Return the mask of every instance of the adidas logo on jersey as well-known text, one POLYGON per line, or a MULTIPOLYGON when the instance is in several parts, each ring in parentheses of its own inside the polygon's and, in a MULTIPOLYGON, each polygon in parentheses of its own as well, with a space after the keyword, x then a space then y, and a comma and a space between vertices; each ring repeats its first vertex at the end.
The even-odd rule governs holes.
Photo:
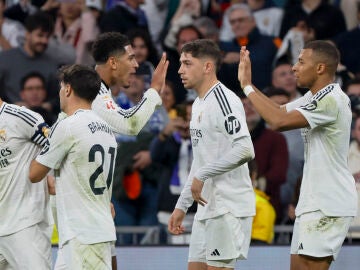
POLYGON ((211 254, 211 256, 220 256, 220 254, 218 250, 216 248, 211 254))
POLYGON ((298 248, 298 250, 303 250, 303 244, 301 242, 298 248))

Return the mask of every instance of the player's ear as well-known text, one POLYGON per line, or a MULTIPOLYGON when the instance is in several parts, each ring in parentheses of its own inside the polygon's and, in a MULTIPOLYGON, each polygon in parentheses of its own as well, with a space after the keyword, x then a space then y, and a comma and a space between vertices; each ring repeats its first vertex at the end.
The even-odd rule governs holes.
POLYGON ((72 92, 72 88, 71 88, 70 84, 66 84, 65 87, 65 96, 68 97, 70 96, 72 92))
POLYGON ((322 74, 325 73, 326 67, 325 63, 318 63, 317 66, 317 72, 318 74, 322 74))
POLYGON ((109 60, 107 61, 112 69, 116 69, 117 64, 116 66, 116 64, 117 60, 116 62, 116 58, 115 56, 111 56, 107 59, 109 60))
POLYGON ((207 73, 211 72, 214 68, 215 68, 213 63, 210 61, 205 61, 204 66, 204 72, 207 73))

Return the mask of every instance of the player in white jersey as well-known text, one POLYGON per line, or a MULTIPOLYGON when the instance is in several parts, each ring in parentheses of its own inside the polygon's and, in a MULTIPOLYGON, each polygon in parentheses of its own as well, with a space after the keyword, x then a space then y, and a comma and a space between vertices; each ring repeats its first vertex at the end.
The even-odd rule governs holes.
POLYGON ((43 119, 40 115, 25 108, 3 102, 0 98, 0 269, 51 269, 51 249, 50 236, 52 224, 49 214, 47 185, 45 180, 33 185, 31 184, 28 177, 29 166, 32 159, 39 153, 41 149, 47 142, 46 135, 48 128, 43 119))
POLYGON ((59 245, 65 265, 57 265, 58 269, 111 269, 111 243, 116 240, 114 223, 111 215, 110 204, 113 175, 113 168, 117 145, 111 127, 91 110, 91 103, 98 93, 101 81, 95 70, 84 66, 74 65, 62 70, 60 77, 61 85, 60 94, 60 103, 62 111, 66 113, 68 117, 54 125, 49 136, 49 147, 44 148, 36 159, 32 161, 30 168, 30 180, 35 182, 42 178, 51 169, 55 169, 56 187, 56 199, 59 236, 60 241, 59 245))
MULTIPOLYGON (((130 75, 135 73, 135 70, 138 66, 133 49, 129 40, 126 36, 116 32, 108 32, 100 35, 93 44, 92 50, 92 54, 96 64, 95 69, 99 75, 102 81, 98 95, 92 104, 92 109, 111 126, 114 132, 129 135, 137 135, 149 119, 157 107, 161 105, 161 98, 158 93, 165 84, 166 75, 169 62, 166 60, 166 56, 164 53, 152 76, 151 88, 147 90, 139 103, 130 109, 125 110, 119 107, 112 97, 111 87, 117 88, 122 87, 126 88, 129 87, 130 75)), ((114 255, 113 260, 114 269, 116 269, 116 259, 114 255)))
POLYGON ((184 230, 182 223, 187 210, 192 204, 194 200, 198 202, 198 208, 193 225, 190 243, 188 270, 235 268, 236 259, 246 259, 250 241, 252 220, 255 213, 255 197, 250 178, 247 162, 254 158, 254 151, 249 132, 247 127, 244 110, 240 100, 234 93, 217 80, 216 73, 220 65, 221 53, 218 47, 212 40, 197 40, 184 45, 181 51, 179 74, 186 89, 195 89, 198 95, 193 105, 190 126, 190 130, 193 153, 193 160, 188 179, 170 218, 168 226, 169 231, 174 234, 181 234, 184 230))
POLYGON ((240 61, 238 75, 240 83, 245 93, 261 115, 274 129, 283 130, 302 128, 302 134, 305 145, 304 155, 305 161, 299 201, 296 210, 296 218, 291 248, 291 270, 308 269, 325 270, 329 269, 331 262, 336 259, 346 235, 351 222, 357 211, 357 198, 354 178, 348 170, 347 161, 350 137, 351 112, 349 99, 337 83, 333 83, 337 66, 339 61, 339 53, 333 45, 325 41, 313 41, 306 44, 300 54, 298 60, 293 69, 299 87, 304 87, 310 90, 301 98, 282 107, 275 104, 265 96, 251 84, 251 66, 249 53, 244 46, 240 52, 240 61))
POLYGON ((95 68, 102 80, 101 87, 98 95, 92 105, 92 109, 112 127, 115 132, 128 135, 137 135, 147 122, 157 106, 161 105, 161 98, 158 93, 164 85, 168 64, 169 64, 164 53, 152 76, 151 88, 145 91, 144 95, 140 102, 135 106, 127 110, 120 108, 112 98, 111 87, 119 88, 120 87, 129 87, 130 75, 135 73, 136 68, 138 68, 138 64, 136 61, 134 52, 127 37, 117 32, 108 32, 100 35, 94 43, 92 50, 92 54, 96 64, 95 68))

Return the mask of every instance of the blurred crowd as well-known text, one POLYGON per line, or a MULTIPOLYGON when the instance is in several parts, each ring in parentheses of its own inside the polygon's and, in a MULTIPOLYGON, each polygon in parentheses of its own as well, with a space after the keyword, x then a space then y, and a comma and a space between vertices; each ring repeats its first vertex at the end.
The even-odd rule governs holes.
MULTIPOLYGON (((117 103, 124 109, 132 107, 140 101, 145 89, 149 87, 154 68, 162 52, 166 52, 170 62, 166 85, 161 94, 163 105, 152 116, 150 120, 138 136, 117 135, 118 149, 114 181, 113 200, 116 212, 115 222, 116 226, 148 226, 161 224, 165 226, 187 177, 192 159, 189 129, 192 103, 197 95, 190 89, 185 90, 178 74, 180 50, 184 43, 201 38, 212 39, 218 43, 223 53, 223 62, 218 75, 219 80, 236 93, 243 103, 255 150, 255 160, 249 164, 250 171, 257 197, 257 214, 253 227, 253 242, 272 243, 274 239, 273 224, 292 224, 300 185, 304 160, 303 147, 300 131, 275 132, 268 127, 241 91, 237 78, 240 47, 246 45, 251 54, 253 73, 253 83, 275 102, 281 104, 297 99, 308 90, 297 88, 292 67, 300 50, 306 42, 316 39, 328 40, 336 45, 341 55, 341 60, 335 80, 350 97, 353 114, 353 127, 349 153, 349 166, 360 192, 360 0, 167 0, 0 0, 0 95, 5 101, 25 106, 41 114, 49 125, 53 124, 59 112, 57 71, 59 67, 74 63, 95 66, 91 54, 92 43, 101 32, 117 31, 128 36, 134 49, 139 68, 132 76, 129 88, 114 87, 112 93, 117 103)), ((118 238, 118 244, 132 244, 132 237, 126 235, 118 238)), ((360 225, 360 218, 356 218, 354 225, 360 225)), ((194 213, 196 209, 195 204, 190 211, 194 213)))

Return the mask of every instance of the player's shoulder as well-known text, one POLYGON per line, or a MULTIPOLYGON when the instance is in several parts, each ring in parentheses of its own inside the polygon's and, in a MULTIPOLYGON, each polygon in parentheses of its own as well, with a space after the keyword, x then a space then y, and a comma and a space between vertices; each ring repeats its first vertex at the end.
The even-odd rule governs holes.
POLYGON ((212 107, 212 109, 218 109, 227 114, 231 113, 235 107, 239 104, 241 104, 240 98, 232 91, 223 84, 219 82, 205 95, 204 100, 209 103, 212 107))
POLYGON ((19 106, 14 104, 5 104, 2 109, 1 114, 5 116, 7 118, 14 123, 19 122, 23 124, 26 124, 32 127, 36 125, 40 122, 44 122, 44 121, 43 117, 39 114, 23 106, 19 106))

